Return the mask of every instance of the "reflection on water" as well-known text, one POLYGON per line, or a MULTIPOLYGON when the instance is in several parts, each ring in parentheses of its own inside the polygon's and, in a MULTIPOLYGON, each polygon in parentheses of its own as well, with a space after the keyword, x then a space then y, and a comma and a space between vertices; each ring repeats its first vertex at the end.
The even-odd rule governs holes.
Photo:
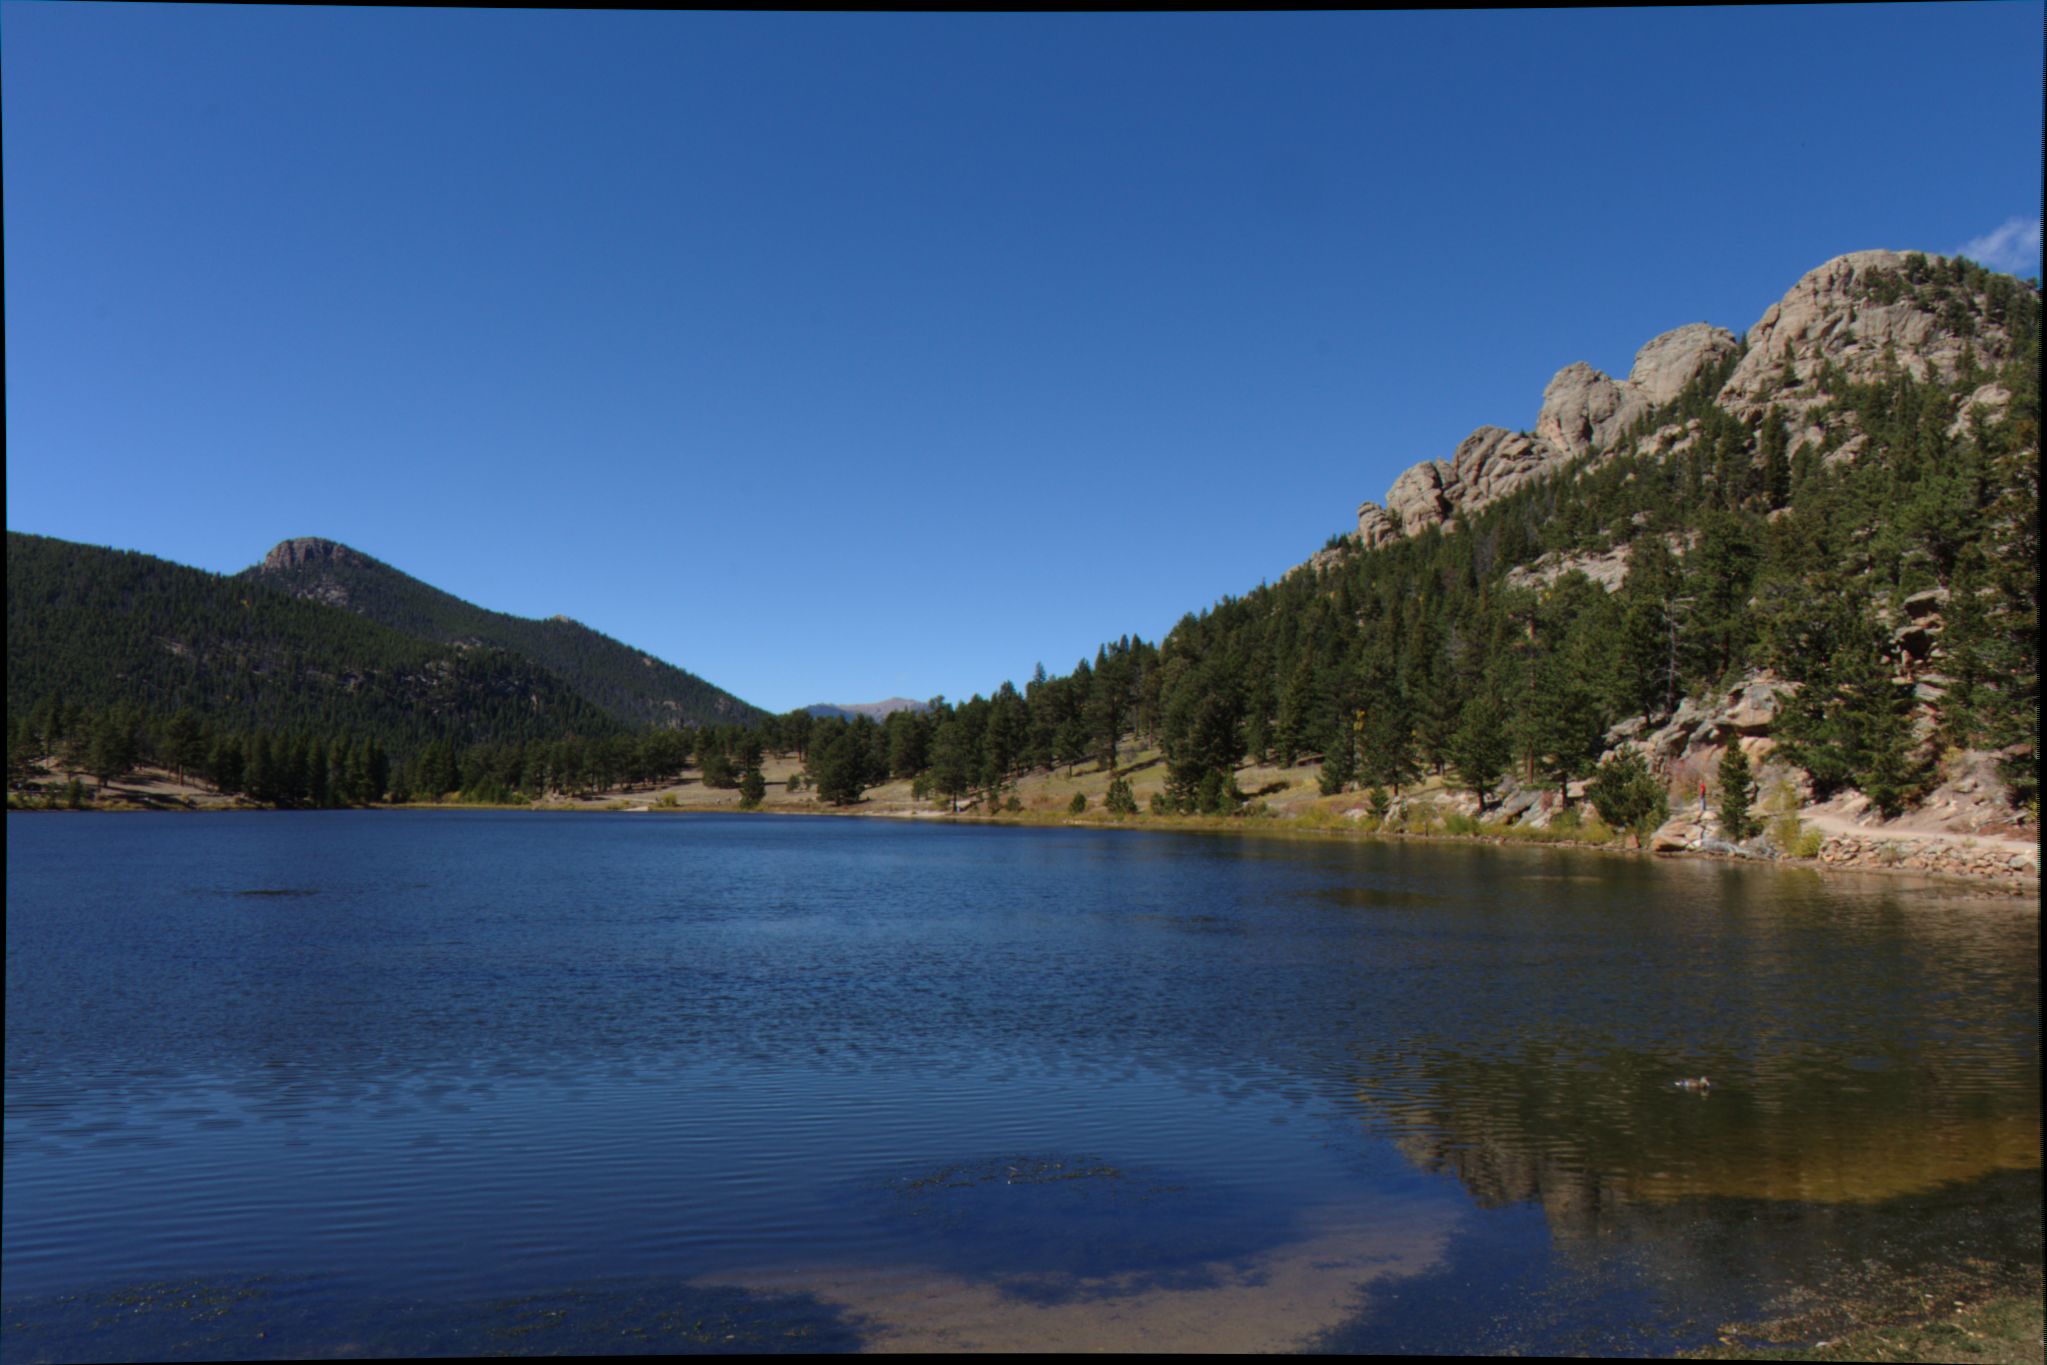
POLYGON ((1388 1217, 1386 1210, 1320 1210, 1294 1239, 1247 1256, 1192 1262, 1176 1255, 1172 1269, 1133 1269, 1104 1274, 1045 1271, 1021 1275, 934 1273, 928 1265, 796 1266, 739 1277, 753 1291, 797 1290, 843 1308, 868 1329, 864 1349, 890 1351, 1085 1351, 1246 1352, 1305 1348, 1354 1317, 1372 1285, 1417 1274, 1434 1264, 1446 1239, 1444 1226, 1427 1219, 1388 1217))
MULTIPOLYGON (((1668 902, 1650 922, 1608 919, 1602 941, 1534 944, 1547 968, 1540 1001, 1503 1002, 1495 1012, 1436 1022, 1424 1048, 1404 1039, 1370 1046, 1353 1061, 1351 1095, 1362 1118, 1423 1169, 1453 1173, 1485 1208, 1538 1201, 1559 1235, 1594 1230, 1616 1208, 1705 1196, 1831 1203, 1885 1201, 2008 1170, 2038 1170, 2042 1153, 2037 1048, 2037 907, 1975 897, 1951 887, 1827 884, 1808 874, 1727 877, 1725 869, 1669 868, 1670 880, 1717 881, 1713 903, 1687 905, 1675 925, 1668 902), (1688 1091, 1673 1082, 1699 1073, 1713 1078, 1710 1090, 1688 1091)), ((1515 951, 1509 936, 1478 951, 1495 963, 1515 951)))
POLYGON ((1967 1245, 1987 1263, 2039 1265, 2038 908, 1936 884, 1515 849, 1324 844, 1074 830, 933 829, 874 822, 341 813, 324 816, 9 818, 5 1252, 8 1361, 134 1355, 92 1303, 139 1294, 157 1321, 186 1311, 162 1285, 267 1285, 262 1299, 194 1299, 223 1323, 291 1334, 291 1354, 554 1350, 602 1322, 648 1349, 1146 1347, 1659 1351, 1827 1277, 1850 1236, 1903 1263, 1967 1245))

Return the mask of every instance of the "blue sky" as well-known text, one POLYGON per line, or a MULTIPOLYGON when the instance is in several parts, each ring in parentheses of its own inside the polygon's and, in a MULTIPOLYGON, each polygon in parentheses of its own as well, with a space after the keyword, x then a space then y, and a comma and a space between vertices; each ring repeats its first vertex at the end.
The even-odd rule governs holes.
POLYGON ((1042 662, 1056 673, 1118 634, 1160 638, 1181 615, 1283 574, 1416 460, 1443 457, 1477 424, 1530 427, 1549 376, 1576 359, 1623 375, 1643 340, 1693 320, 1744 330, 1805 270, 1850 249, 1970 250, 2003 269, 2039 273, 2042 4, 1250 15, 802 15, 0 3, 0 117, 4 117, 8 526, 234 572, 284 536, 327 535, 493 609, 574 616, 767 707, 986 691, 1042 662))

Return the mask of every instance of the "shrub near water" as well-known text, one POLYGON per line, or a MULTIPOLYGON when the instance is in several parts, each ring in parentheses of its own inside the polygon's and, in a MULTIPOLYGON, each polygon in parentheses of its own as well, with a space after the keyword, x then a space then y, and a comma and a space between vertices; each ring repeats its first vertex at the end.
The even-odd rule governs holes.
POLYGON ((1432 803, 1423 802, 1409 807, 1403 818, 1402 825, 1403 831, 1410 834, 1426 835, 1434 832, 1436 825, 1436 810, 1432 803))
POLYGON ((1613 828, 1631 830, 1638 844, 1668 818, 1668 795, 1649 773, 1647 764, 1639 753, 1630 751, 1615 756, 1601 765, 1588 785, 1587 794, 1604 822, 1613 828))
POLYGON ((1301 810, 1296 820, 1300 827, 1314 829, 1330 829, 1340 827, 1344 822, 1338 814, 1329 808, 1318 805, 1311 805, 1301 810))

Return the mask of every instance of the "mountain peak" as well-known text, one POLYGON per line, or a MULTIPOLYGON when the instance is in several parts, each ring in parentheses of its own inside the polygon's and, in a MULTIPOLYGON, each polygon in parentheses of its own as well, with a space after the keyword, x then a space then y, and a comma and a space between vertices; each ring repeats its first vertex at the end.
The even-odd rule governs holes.
POLYGON ((331 564, 370 564, 369 558, 340 543, 317 537, 301 537, 282 540, 267 553, 259 567, 263 571, 275 572, 304 567, 331 564))

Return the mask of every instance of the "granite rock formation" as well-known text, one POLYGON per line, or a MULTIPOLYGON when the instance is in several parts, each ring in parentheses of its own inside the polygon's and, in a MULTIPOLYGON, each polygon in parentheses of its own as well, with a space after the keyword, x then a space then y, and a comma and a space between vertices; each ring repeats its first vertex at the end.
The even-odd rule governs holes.
POLYGON ((1727 359, 1739 345, 1731 333, 1705 324, 1691 324, 1656 337, 1640 349, 1628 379, 1621 382, 1579 361, 1560 370, 1547 386, 1533 433, 1482 425, 1460 444, 1449 461, 1429 461, 1413 466, 1396 479, 1383 504, 1366 502, 1358 509, 1358 539, 1366 549, 1454 522, 1456 515, 1484 507, 1582 457, 1614 449, 1642 415, 1674 397, 1702 371, 1727 359))
MULTIPOLYGON (((1940 260, 1878 249, 1842 255, 1807 273, 1749 329, 1744 343, 1724 329, 1696 322, 1665 333, 1642 345, 1626 380, 1617 380, 1580 361, 1558 371, 1546 388, 1532 432, 1511 432, 1495 426, 1480 427, 1461 443, 1448 461, 1430 460, 1409 468, 1395 480, 1383 503, 1366 501, 1358 509, 1358 543, 1368 549, 1436 527, 1452 528, 1458 519, 1572 463, 1622 451, 1642 418, 1677 398, 1692 381, 1741 355, 1714 401, 1753 427, 1773 405, 1789 420, 1793 446, 1828 438, 1812 419, 1826 396, 1813 380, 1829 365, 1851 381, 1869 381, 1894 364, 1918 377, 1951 380, 1971 361, 1992 367, 2012 358, 2015 343, 2000 326, 1963 327, 1947 315, 1956 305, 1923 268, 1940 260)), ((2011 399, 2001 386, 1986 383, 1955 422, 1999 415, 2011 399)), ((1692 431, 1670 424, 1643 440, 1643 449, 1667 453, 1685 448, 1692 431)), ((1860 450, 1853 431, 1836 434, 1828 459, 1854 459, 1860 450)))

